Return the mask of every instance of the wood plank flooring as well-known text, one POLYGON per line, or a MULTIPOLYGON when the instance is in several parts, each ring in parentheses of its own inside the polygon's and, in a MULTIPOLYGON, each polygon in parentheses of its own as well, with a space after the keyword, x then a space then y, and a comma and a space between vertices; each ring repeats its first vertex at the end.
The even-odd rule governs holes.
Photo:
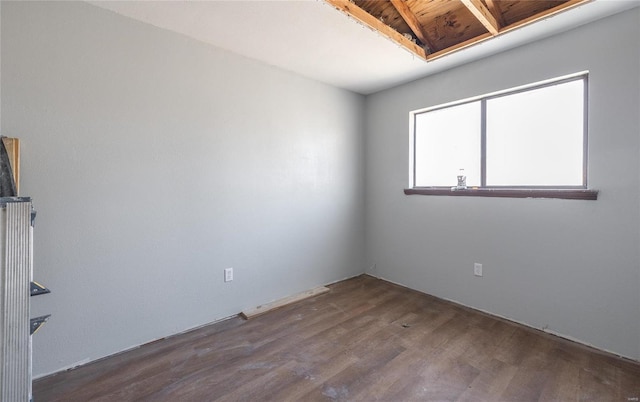
POLYGON ((640 396, 640 365, 551 335, 496 318, 364 275, 329 286, 331 292, 268 313, 247 321, 238 317, 146 345, 134 350, 35 381, 33 399, 37 402, 54 401, 310 401, 333 400, 366 401, 637 401, 640 396))

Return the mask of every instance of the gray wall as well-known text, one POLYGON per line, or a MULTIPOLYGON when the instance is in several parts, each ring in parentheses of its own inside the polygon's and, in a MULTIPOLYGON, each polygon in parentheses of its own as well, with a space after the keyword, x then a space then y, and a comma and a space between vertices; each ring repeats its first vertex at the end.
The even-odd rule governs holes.
POLYGON ((232 315, 247 308, 360 273, 364 270, 363 142, 364 101, 363 97, 291 74, 83 3, 2 3, 2 134, 22 139, 22 195, 32 196, 38 212, 35 234, 35 277, 54 293, 33 299, 33 315, 52 313, 52 319, 34 336, 34 374, 39 376, 232 315), (235 268, 235 281, 223 284, 223 268, 235 268))
POLYGON ((22 194, 32 196, 39 213, 36 224, 35 276, 54 291, 33 300, 33 315, 53 313, 52 319, 34 338, 34 370, 39 376, 235 314, 243 309, 362 272, 367 265, 375 275, 634 358, 640 358, 640 166, 640 81, 640 13, 637 9, 549 39, 378 94, 363 98, 80 3, 3 3, 1 23, 1 133, 22 139, 22 194), (403 196, 408 180, 408 111, 582 70, 590 70, 590 184, 601 191, 599 201, 462 198, 403 196), (235 280, 225 285, 222 273, 223 267, 235 267, 235 280), (473 262, 483 262, 485 277, 476 279, 472 273, 473 262))
POLYGON ((368 97, 366 121, 366 232, 367 264, 371 273, 422 291, 557 333, 636 359, 640 358, 640 265, 638 251, 640 243, 639 167, 640 101, 640 10, 635 9, 556 36, 368 97), (405 196, 402 191, 408 184, 409 111, 585 70, 590 70, 589 186, 601 191, 598 201, 405 196), (473 277, 473 262, 484 263, 484 278, 473 277))

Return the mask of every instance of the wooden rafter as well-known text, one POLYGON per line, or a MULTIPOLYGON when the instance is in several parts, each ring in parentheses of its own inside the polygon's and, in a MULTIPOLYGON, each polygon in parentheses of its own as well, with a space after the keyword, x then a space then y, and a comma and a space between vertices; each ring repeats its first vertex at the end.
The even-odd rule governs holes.
POLYGON ((496 19, 489 10, 482 2, 481 0, 460 0, 493 36, 499 33, 501 27, 496 19))
POLYGON ((486 0, 487 6, 492 15, 494 16, 500 26, 502 27, 506 26, 506 22, 502 13, 502 11, 499 4, 496 0, 486 0))
POLYGON ((405 37, 397 31, 376 18, 364 10, 348 0, 324 0, 329 4, 333 6, 339 10, 383 35, 389 38, 419 57, 426 59, 426 53, 424 49, 412 41, 405 37))
POLYGON ((405 0, 391 0, 392 4, 419 40, 432 52, 436 51, 434 44, 429 39, 427 35, 425 30, 422 25, 418 20, 414 13, 408 6, 405 0))

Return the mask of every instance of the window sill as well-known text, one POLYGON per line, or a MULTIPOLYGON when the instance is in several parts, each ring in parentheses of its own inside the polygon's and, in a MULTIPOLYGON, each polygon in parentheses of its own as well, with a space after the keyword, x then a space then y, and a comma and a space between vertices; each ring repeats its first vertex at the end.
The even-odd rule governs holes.
POLYGON ((453 190, 449 188, 427 187, 420 188, 404 189, 405 195, 425 195, 448 196, 485 197, 522 198, 547 198, 564 199, 587 200, 597 200, 598 191, 587 189, 514 189, 476 188, 470 188, 462 190, 453 190))

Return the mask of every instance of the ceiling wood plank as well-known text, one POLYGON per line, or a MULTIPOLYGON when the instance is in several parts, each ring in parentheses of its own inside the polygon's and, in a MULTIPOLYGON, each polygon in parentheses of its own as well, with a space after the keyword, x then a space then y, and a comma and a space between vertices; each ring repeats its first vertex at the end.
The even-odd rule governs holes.
POLYGON ((592 0, 569 0, 557 6, 539 13, 528 18, 518 21, 512 24, 505 27, 500 33, 504 33, 526 25, 531 24, 543 19, 550 17, 554 15, 571 9, 577 6, 591 2, 592 0))
POLYGON ((411 9, 407 5, 405 0, 391 0, 392 4, 416 36, 431 52, 435 52, 436 49, 433 43, 428 37, 425 30, 411 9))
POLYGON ((497 0, 486 0, 487 6, 492 15, 495 17, 499 25, 499 26, 503 27, 507 25, 503 15, 499 4, 497 0))
POLYGON ((499 33, 501 27, 496 19, 489 10, 482 2, 481 0, 460 0, 493 36, 499 33))
POLYGON ((427 61, 432 61, 452 53, 466 48, 494 37, 491 33, 485 33, 485 34, 478 36, 457 44, 446 48, 434 53, 427 55, 427 61))
POLYGON ((388 25, 377 19, 369 13, 348 0, 325 0, 326 3, 331 5, 351 17, 390 39, 423 59, 426 59, 426 53, 424 49, 412 41, 405 37, 397 31, 388 25))

